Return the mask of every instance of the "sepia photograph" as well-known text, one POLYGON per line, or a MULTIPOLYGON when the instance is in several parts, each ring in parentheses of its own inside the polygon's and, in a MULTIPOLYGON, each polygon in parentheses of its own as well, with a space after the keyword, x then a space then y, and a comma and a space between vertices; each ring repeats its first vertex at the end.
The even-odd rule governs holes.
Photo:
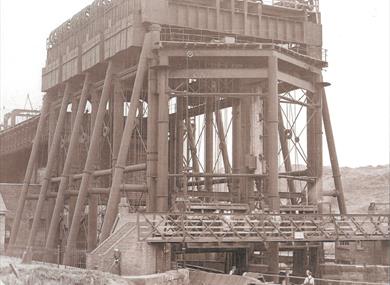
POLYGON ((0 285, 311 285, 390 285, 390 0, 153 0, 0 0, 0 285))

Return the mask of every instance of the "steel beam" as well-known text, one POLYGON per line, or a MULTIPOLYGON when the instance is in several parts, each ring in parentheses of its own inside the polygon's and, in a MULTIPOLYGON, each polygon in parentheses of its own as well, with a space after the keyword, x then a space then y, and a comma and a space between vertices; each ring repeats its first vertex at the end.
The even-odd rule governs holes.
POLYGON ((46 199, 46 194, 48 190, 53 169, 56 162, 61 139, 61 135, 64 128, 66 117, 67 109, 71 92, 71 87, 69 81, 65 86, 61 107, 53 139, 48 156, 44 175, 40 191, 38 200, 35 211, 32 225, 28 239, 27 244, 27 251, 23 257, 23 261, 28 261, 30 257, 31 249, 34 245, 35 240, 41 220, 41 214, 44 207, 44 203, 46 199))
POLYGON ((48 95, 45 95, 41 112, 35 137, 33 141, 32 148, 29 159, 22 188, 20 194, 17 207, 14 218, 8 247, 11 248, 15 244, 16 240, 19 230, 26 199, 31 178, 33 173, 33 169, 38 157, 40 143, 42 135, 44 128, 46 117, 48 113, 50 102, 48 95))
POLYGON ((338 160, 332 126, 330 116, 329 109, 325 92, 323 89, 322 106, 323 122, 326 136, 329 153, 332 169, 336 193, 340 214, 347 214, 347 209, 345 201, 343 188, 338 160))
POLYGON ((111 188, 105 216, 100 237, 100 242, 102 242, 109 236, 116 217, 120 200, 120 185, 122 182, 123 175, 127 160, 128 150, 131 142, 133 130, 135 126, 137 110, 145 75, 147 71, 147 58, 152 49, 151 47, 152 43, 151 33, 150 32, 145 35, 144 42, 140 56, 138 67, 134 83, 128 116, 126 122, 123 133, 119 150, 118 157, 114 170, 111 188))
POLYGON ((89 189, 93 171, 93 167, 98 151, 98 141, 101 135, 106 108, 107 103, 109 98, 112 80, 114 65, 113 61, 109 61, 106 73, 104 86, 102 92, 94 126, 91 139, 83 174, 80 186, 76 206, 68 236, 63 262, 66 265, 73 265, 72 254, 73 251, 76 247, 76 243, 80 227, 80 220, 82 216, 85 204, 85 200, 89 189))

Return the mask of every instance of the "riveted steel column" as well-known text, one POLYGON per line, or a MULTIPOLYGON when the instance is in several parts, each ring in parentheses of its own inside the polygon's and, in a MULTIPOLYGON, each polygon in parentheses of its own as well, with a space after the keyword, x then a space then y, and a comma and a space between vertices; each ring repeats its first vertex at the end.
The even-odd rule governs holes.
MULTIPOLYGON (((206 98, 205 115, 205 169, 206 173, 213 173, 213 167, 214 145, 213 130, 214 102, 214 98, 206 98)), ((205 186, 208 193, 213 191, 212 177, 206 177, 205 180, 206 181, 205 186)))
POLYGON ((149 68, 148 83, 148 107, 147 130, 147 176, 148 198, 148 211, 152 212, 156 210, 156 199, 157 177, 157 155, 158 151, 157 142, 157 131, 158 107, 157 84, 157 73, 155 69, 149 68))
MULTIPOLYGON (((98 195, 89 194, 88 201, 88 223, 87 228, 88 226, 87 233, 87 251, 90 252, 96 248, 97 244, 97 230, 98 208, 98 195)), ((99 95, 95 90, 91 95, 91 129, 93 129, 96 122, 96 118, 99 106, 99 95)), ((97 149, 101 148, 102 141, 102 137, 99 137, 99 140, 95 142, 97 145, 97 149)), ((99 169, 97 164, 101 161, 94 160, 95 168, 99 169)), ((94 186, 98 186, 95 183, 94 186)))
MULTIPOLYGON (((70 83, 66 83, 65 89, 63 97, 60 111, 54 135, 53 140, 48 156, 47 163, 42 183, 38 200, 35 211, 31 230, 29 236, 27 244, 27 251, 29 252, 34 243, 37 233, 41 218, 41 214, 44 207, 44 203, 46 198, 46 194, 49 186, 53 168, 57 159, 58 151, 60 145, 61 137, 64 127, 66 118, 67 108, 69 101, 71 90, 70 83)), ((25 262, 29 257, 29 253, 24 256, 25 262)))
POLYGON ((112 165, 115 166, 117 159, 119 151, 123 130, 124 124, 124 98, 121 83, 117 78, 114 83, 113 114, 113 138, 112 153, 113 151, 112 165))
POLYGON ((168 104, 169 98, 167 93, 168 81, 168 71, 165 67, 158 70, 158 83, 159 101, 158 124, 158 144, 159 150, 158 154, 157 171, 157 182, 156 205, 156 210, 159 212, 167 212, 169 207, 168 182, 168 142, 169 120, 169 108, 168 104))
POLYGON ((109 61, 104 82, 104 84, 95 123, 92 134, 89 148, 80 187, 74 214, 72 220, 65 251, 63 263, 66 265, 72 265, 72 252, 76 247, 76 243, 80 227, 80 220, 82 216, 90 184, 90 180, 93 172, 93 168, 98 150, 98 141, 102 133, 103 122, 106 111, 107 102, 109 98, 111 87, 112 78, 114 66, 113 62, 109 61))
MULTIPOLYGON (((176 122, 176 140, 175 144, 176 148, 175 154, 176 152, 176 166, 175 173, 182 173, 183 171, 183 150, 184 128, 184 99, 182 98, 177 98, 176 122)), ((182 177, 178 177, 176 183, 176 187, 181 190, 182 190, 183 185, 183 181, 182 177)))
MULTIPOLYGON (((307 92, 308 101, 316 107, 314 108, 307 108, 307 153, 308 175, 316 178, 316 182, 308 182, 308 200, 309 204, 314 205, 318 205, 318 203, 322 201, 322 174, 323 170, 322 145, 322 92, 321 87, 316 85, 316 93, 307 92)), ((317 77, 317 82, 322 80, 317 77)))
POLYGON ((32 175, 34 165, 38 159, 39 147, 41 140, 45 123, 46 118, 49 110, 50 100, 48 95, 45 95, 41 112, 38 124, 36 133, 33 141, 32 148, 27 167, 23 184, 20 194, 16 211, 13 223, 8 247, 11 248, 15 244, 18 233, 26 199, 27 197, 28 190, 32 175))
MULTIPOLYGON (((242 138, 241 135, 241 99, 233 99, 232 112, 232 149, 233 147, 232 156, 232 171, 234 175, 240 173, 241 165, 242 146, 241 143, 242 138)), ((236 202, 240 202, 240 188, 239 190, 240 182, 240 178, 233 178, 233 192, 236 196, 236 202)))
POLYGON ((340 214, 347 214, 347 209, 346 207, 340 171, 337 154, 334 137, 331 122, 329 110, 326 96, 325 91, 323 91, 322 104, 322 110, 324 126, 327 142, 332 169, 334 181, 337 197, 339 208, 340 214))
POLYGON ((60 216, 62 211, 64 207, 65 193, 69 182, 69 177, 71 174, 71 169, 74 157, 75 157, 77 149, 79 136, 84 114, 84 112, 87 100, 90 83, 90 76, 88 72, 85 77, 84 84, 78 106, 77 113, 75 117, 72 131, 67 155, 65 160, 62 174, 58 190, 54 209, 51 220, 48 234, 45 247, 47 252, 47 258, 49 258, 56 246, 55 241, 60 221, 60 216))
POLYGON ((114 172, 106 213, 103 224, 100 238, 100 242, 104 241, 109 235, 117 215, 119 202, 120 202, 120 185, 122 181, 124 169, 126 165, 128 150, 131 142, 132 134, 136 121, 136 115, 142 88, 146 71, 147 73, 147 58, 151 50, 151 37, 150 33, 145 34, 144 44, 141 53, 133 88, 129 111, 122 137, 122 138, 117 161, 114 170, 114 172))
MULTIPOLYGON (((81 149, 79 144, 75 144, 75 149, 71 151, 74 152, 75 155, 71 158, 72 162, 70 168, 70 173, 77 173, 81 172, 80 161, 79 155, 76 155, 80 150, 81 149)), ((79 104, 78 98, 75 95, 72 100, 71 127, 73 133, 75 126, 75 125, 79 104)), ((75 207, 77 200, 77 196, 71 196, 69 197, 68 198, 68 205, 69 209, 68 216, 68 225, 70 225, 74 212, 75 207)), ((68 179, 66 187, 72 187, 76 182, 72 179, 68 179)), ((66 201, 66 196, 65 199, 66 201)))
MULTIPOLYGON (((278 69, 278 59, 274 56, 270 56, 268 59, 268 94, 265 99, 265 155, 267 166, 266 191, 266 198, 271 212, 279 212, 280 208, 280 201, 278 187, 278 114, 279 110, 278 87, 278 81, 277 77, 278 69)), ((279 270, 279 248, 278 243, 269 243, 267 253, 268 257, 267 258, 268 270, 270 274, 278 274, 279 270)))

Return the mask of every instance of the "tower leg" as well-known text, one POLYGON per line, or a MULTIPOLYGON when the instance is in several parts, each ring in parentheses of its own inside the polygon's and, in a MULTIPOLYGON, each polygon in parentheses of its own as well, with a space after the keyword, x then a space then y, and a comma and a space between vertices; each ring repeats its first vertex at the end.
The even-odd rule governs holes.
POLYGON ((27 245, 27 254, 24 255, 23 261, 28 261, 30 254, 31 248, 34 244, 35 239, 37 234, 39 225, 41 221, 41 214, 44 207, 46 196, 47 191, 49 186, 53 168, 55 164, 58 151, 60 145, 61 135, 65 124, 66 114, 68 104, 71 92, 71 88, 69 83, 66 83, 65 89, 63 97, 60 111, 54 135, 52 144, 48 155, 46 168, 41 187, 38 200, 35 211, 33 221, 28 240, 27 245))
MULTIPOLYGON (((213 118, 214 102, 213 98, 207 98, 206 100, 205 115, 205 169, 206 173, 212 173, 213 171, 213 150, 214 152, 213 147, 214 142, 213 135, 213 118)), ((206 177, 205 180, 205 187, 208 192, 212 192, 213 190, 212 177, 206 177)))
POLYGON ((323 166, 322 155, 322 110, 321 112, 322 104, 322 95, 321 88, 317 87, 315 93, 307 92, 308 100, 317 108, 307 108, 307 156, 308 172, 309 176, 316 178, 317 181, 308 183, 308 196, 309 204, 314 205, 318 205, 322 200, 322 171, 323 166))
POLYGON ((27 197, 28 190, 32 175, 34 165, 37 160, 38 156, 40 141, 42 136, 43 130, 45 124, 45 120, 49 110, 50 101, 47 94, 43 100, 43 104, 39 121, 37 129, 33 143, 32 148, 27 167, 23 184, 21 192, 19 197, 18 204, 12 226, 12 229, 9 242, 9 250, 15 244, 18 233, 26 199, 27 197))
POLYGON ((168 197, 168 135, 169 123, 168 96, 167 92, 168 74, 168 70, 164 69, 160 69, 158 72, 158 83, 159 101, 158 124, 158 142, 159 150, 158 154, 157 171, 157 182, 156 205, 156 210, 159 212, 167 212, 169 208, 168 197))
POLYGON ((155 69, 149 69, 148 84, 148 107, 147 130, 147 176, 148 198, 148 211, 152 212, 156 210, 155 200, 157 184, 157 155, 158 151, 157 142, 157 130, 158 108, 157 83, 157 73, 155 69))
MULTIPOLYGON (((97 244, 97 229, 98 207, 98 195, 94 195, 90 194, 88 201, 88 223, 87 228, 88 226, 87 232, 88 236, 87 237, 87 251, 90 252, 96 248, 97 244)), ((98 111, 99 105, 99 95, 94 91, 91 95, 91 129, 93 129, 96 122, 96 116, 98 111)), ((96 149, 100 149, 102 144, 102 140, 100 137, 99 140, 95 142, 97 145, 96 149)), ((115 158, 115 145, 113 142, 113 154, 115 158)), ((96 164, 98 163, 95 159, 95 169, 98 165, 96 164)), ((114 128, 114 138, 115 136, 115 126, 114 128)), ((94 184, 98 187, 99 185, 94 184)), ((114 123, 115 125, 115 118, 114 123)), ((120 111, 117 112, 120 113, 120 111)), ((123 104, 122 107, 123 109, 123 104)))
POLYGON ((88 190, 90 186, 90 181, 96 156, 98 152, 98 145, 97 143, 101 135, 103 127, 103 122, 106 111, 106 105, 108 101, 110 92, 113 72, 113 62, 109 61, 104 83, 102 94, 100 100, 98 111, 96 115, 96 119, 90 142, 90 144, 80 186, 75 209, 66 245, 63 263, 66 265, 73 265, 72 256, 73 252, 76 248, 76 244, 80 226, 80 221, 82 217, 88 190))
POLYGON ((341 179, 341 175, 338 160, 333 131, 331 123, 328 105, 326 96, 325 91, 323 91, 322 104, 322 110, 324 126, 327 142, 334 180, 340 214, 347 214, 347 209, 344 196, 343 187, 341 179))
POLYGON ((60 221, 61 210, 62 212, 64 207, 65 193, 69 182, 69 178, 73 160, 74 156, 75 158, 77 148, 80 131, 80 127, 82 124, 83 117, 88 95, 88 93, 90 82, 90 77, 87 72, 85 79, 83 88, 78 106, 77 113, 75 118, 69 145, 68 152, 66 157, 62 174, 58 190, 55 204, 50 224, 47 238, 45 248, 47 252, 46 255, 48 259, 51 255, 56 246, 55 242, 60 221))
POLYGON ((146 72, 147 72, 147 57, 151 49, 151 34, 147 33, 145 36, 144 42, 140 57, 137 71, 132 93, 130 107, 125 125, 119 150, 118 157, 114 170, 114 173, 105 217, 102 228, 100 242, 104 241, 109 235, 117 215, 118 207, 120 200, 120 185, 122 181, 124 169, 126 165, 128 150, 131 142, 132 134, 135 125, 138 103, 141 96, 141 91, 146 72))
MULTIPOLYGON (((280 201, 278 189, 278 111, 279 107, 277 74, 278 70, 278 59, 271 55, 268 60, 268 69, 269 73, 268 82, 268 95, 265 100, 265 156, 267 164, 267 172, 268 176, 266 180, 266 194, 267 202, 270 208, 270 211, 277 213, 280 209, 280 201)), ((269 272, 271 274, 279 274, 279 248, 278 243, 270 243, 267 253, 268 256, 267 261, 269 272)), ((273 278, 276 283, 278 278, 273 278)))

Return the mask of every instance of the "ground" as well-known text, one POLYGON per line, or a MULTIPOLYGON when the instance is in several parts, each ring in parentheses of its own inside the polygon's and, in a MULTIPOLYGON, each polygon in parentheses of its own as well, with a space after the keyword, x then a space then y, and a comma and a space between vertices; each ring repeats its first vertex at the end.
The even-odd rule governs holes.
POLYGON ((54 265, 40 264, 39 263, 26 265, 21 263, 20 259, 13 258, 2 256, 0 256, 0 285, 5 284, 20 285, 24 284, 45 285, 67 284, 72 285, 123 285, 131 285, 132 283, 114 275, 97 271, 83 270, 75 268, 65 267, 58 267, 54 265), (11 263, 15 269, 15 274, 11 267, 11 263))

